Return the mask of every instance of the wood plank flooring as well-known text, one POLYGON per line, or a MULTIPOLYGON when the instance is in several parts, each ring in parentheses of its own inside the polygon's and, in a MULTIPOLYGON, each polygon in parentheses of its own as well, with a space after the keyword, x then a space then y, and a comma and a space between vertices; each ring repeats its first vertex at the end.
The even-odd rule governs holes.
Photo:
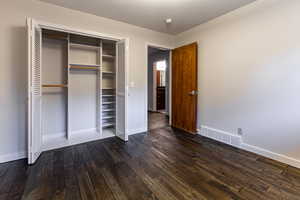
POLYGON ((169 121, 168 122, 169 118, 166 115, 159 112, 148 112, 148 130, 151 130, 164 127, 168 125, 169 121))
POLYGON ((300 170, 281 163, 204 138, 200 136, 190 136, 169 127, 163 127, 144 133, 131 136, 126 144, 116 138, 112 138, 60 149, 43 153, 35 165, 28 167, 25 160, 21 160, 0 164, 0 200, 16 200, 20 199, 29 200, 51 200, 55 199, 78 200, 165 200, 197 200, 212 199, 221 200, 234 199, 253 200, 264 199, 289 200, 300 199, 300 170))

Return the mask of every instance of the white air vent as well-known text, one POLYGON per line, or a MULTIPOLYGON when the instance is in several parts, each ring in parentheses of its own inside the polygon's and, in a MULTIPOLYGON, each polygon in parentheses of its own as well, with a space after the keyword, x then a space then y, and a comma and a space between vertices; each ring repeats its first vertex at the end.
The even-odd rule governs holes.
POLYGON ((240 147, 242 142, 242 138, 240 136, 236 135, 234 135, 230 133, 220 130, 212 128, 205 126, 201 126, 201 129, 199 130, 199 134, 205 137, 207 137, 211 139, 216 140, 223 143, 237 147, 240 147))

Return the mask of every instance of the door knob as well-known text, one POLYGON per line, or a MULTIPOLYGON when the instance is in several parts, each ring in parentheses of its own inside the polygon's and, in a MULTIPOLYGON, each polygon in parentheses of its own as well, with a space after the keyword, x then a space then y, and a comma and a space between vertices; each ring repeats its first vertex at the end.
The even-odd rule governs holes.
POLYGON ((199 93, 195 90, 191 90, 193 91, 189 92, 189 96, 190 95, 194 96, 198 94, 199 93))

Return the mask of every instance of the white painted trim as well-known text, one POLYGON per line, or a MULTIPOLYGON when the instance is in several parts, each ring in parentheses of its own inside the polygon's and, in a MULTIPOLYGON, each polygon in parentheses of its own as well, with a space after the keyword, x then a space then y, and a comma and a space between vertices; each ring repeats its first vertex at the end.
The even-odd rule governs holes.
MULTIPOLYGON (((172 60, 171 62, 172 56, 172 49, 174 49, 174 47, 170 46, 166 46, 164 45, 147 42, 145 44, 146 59, 145 66, 147 66, 145 75, 146 85, 145 91, 146 91, 145 111, 145 119, 144 119, 146 127, 146 131, 148 131, 148 66, 148 47, 152 47, 157 48, 164 50, 169 50, 170 54, 169 59, 169 76, 171 77, 172 70, 172 60)), ((172 107, 170 106, 172 101, 171 94, 171 79, 169 81, 169 116, 171 116, 171 109, 172 107)), ((171 125, 171 117, 169 117, 169 122, 171 125)))
MULTIPOLYGON (((42 28, 53 30, 75 34, 87 36, 92 37, 96 37, 104 39, 112 40, 116 41, 124 39, 127 39, 125 38, 114 35, 102 33, 81 29, 76 28, 59 24, 55 24, 46 22, 45 21, 37 20, 34 19, 37 24, 42 28)), ((28 19, 30 19, 29 17, 28 19)))
POLYGON ((7 154, 0 155, 0 163, 3 163, 12 161, 22 159, 27 157, 27 152, 23 151, 21 152, 19 152, 7 154))
POLYGON ((145 128, 133 129, 132 129, 128 131, 128 135, 132 135, 141 133, 146 132, 147 132, 148 127, 143 127, 145 128))
POLYGON ((300 168, 300 160, 298 160, 294 158, 281 154, 276 153, 259 147, 244 143, 241 144, 241 149, 255 153, 259 155, 261 155, 271 159, 276 160, 280 162, 285 163, 289 165, 293 166, 297 168, 300 168))
POLYGON ((72 134, 75 132, 71 132, 71 137, 68 139, 65 137, 61 138, 57 138, 43 144, 43 151, 46 151, 61 148, 65 147, 79 144, 89 142, 103 139, 111 137, 115 137, 115 135, 114 134, 110 135, 102 135, 98 133, 95 127, 94 131, 90 131, 93 129, 86 129, 86 132, 83 131, 85 130, 76 131, 76 134, 72 134))
POLYGON ((269 158, 295 167, 300 168, 300 160, 281 154, 265 149, 245 143, 243 142, 242 137, 234 134, 217 129, 206 126, 201 126, 201 129, 197 132, 201 135, 220 142, 248 151, 269 158))

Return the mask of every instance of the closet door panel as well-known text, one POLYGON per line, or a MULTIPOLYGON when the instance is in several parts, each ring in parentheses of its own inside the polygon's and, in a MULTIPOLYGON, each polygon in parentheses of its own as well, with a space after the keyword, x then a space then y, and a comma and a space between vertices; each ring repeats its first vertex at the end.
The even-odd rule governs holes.
POLYGON ((117 62, 116 77, 117 81, 116 86, 116 117, 116 135, 123 140, 126 141, 128 140, 127 130, 127 118, 126 114, 127 110, 126 108, 127 92, 127 60, 126 53, 127 49, 126 46, 126 42, 127 41, 123 40, 117 43, 117 62))
POLYGON ((42 94, 41 89, 41 30, 36 26, 34 21, 30 19, 27 20, 28 40, 28 58, 29 86, 29 97, 28 110, 29 116, 28 123, 29 121, 28 130, 28 163, 31 164, 35 162, 38 158, 42 151, 42 142, 41 121, 42 117, 41 116, 41 105, 42 101, 41 94, 42 94))

